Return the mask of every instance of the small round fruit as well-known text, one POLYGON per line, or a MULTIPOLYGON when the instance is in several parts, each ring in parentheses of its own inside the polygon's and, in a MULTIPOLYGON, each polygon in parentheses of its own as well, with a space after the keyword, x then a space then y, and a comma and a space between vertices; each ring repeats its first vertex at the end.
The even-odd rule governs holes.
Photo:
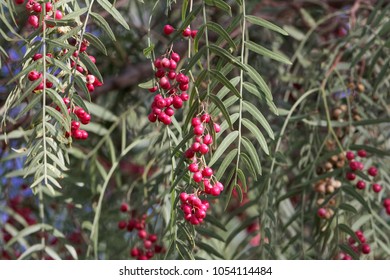
POLYGON ((370 167, 367 171, 370 176, 374 177, 378 175, 378 169, 376 167, 372 166, 373 167, 370 167))
POLYGON ((366 150, 362 149, 358 151, 357 154, 358 156, 363 158, 367 156, 367 154, 366 150))
POLYGON ((346 153, 346 157, 349 161, 354 159, 355 157, 354 153, 351 151, 347 151, 346 153))
POLYGON ((360 180, 356 183, 356 187, 361 190, 366 188, 366 184, 363 180, 360 180))
POLYGON ((369 254, 371 250, 369 244, 365 243, 366 244, 362 244, 362 246, 361 250, 363 254, 369 254))
POLYGON ((372 190, 376 193, 378 193, 382 190, 382 186, 380 184, 374 183, 372 186, 372 190))
POLYGON ((163 31, 165 35, 169 35, 173 33, 175 29, 170 25, 168 24, 164 26, 163 31))
POLYGON ((317 212, 317 215, 321 218, 325 218, 326 216, 327 211, 326 210, 325 208, 319 208, 317 212))
POLYGON ((183 37, 187 37, 191 36, 191 30, 188 26, 186 29, 184 29, 182 33, 183 37))

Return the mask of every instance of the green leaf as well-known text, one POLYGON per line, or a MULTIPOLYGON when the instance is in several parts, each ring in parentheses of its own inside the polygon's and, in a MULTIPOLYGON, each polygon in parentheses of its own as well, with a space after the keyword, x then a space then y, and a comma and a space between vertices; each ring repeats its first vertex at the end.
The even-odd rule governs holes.
POLYGON ((231 15, 231 8, 225 1, 219 0, 204 0, 205 3, 210 6, 214 6, 219 8, 226 12, 230 15, 231 15))
POLYGON ((89 96, 89 91, 87 87, 85 82, 81 76, 77 75, 75 77, 74 75, 74 80, 77 85, 85 94, 89 96))
POLYGON ((212 94, 210 94, 209 97, 212 102, 219 108, 226 120, 229 125, 229 126, 233 131, 233 126, 232 122, 230 118, 230 116, 224 104, 216 95, 212 94))
POLYGON ((243 104, 243 108, 249 112, 252 116, 253 117, 261 124, 268 134, 270 138, 274 140, 274 135, 273 131, 268 122, 263 115, 253 104, 246 101, 244 101, 243 104))
POLYGON ((213 22, 208 22, 206 25, 208 29, 212 30, 213 31, 219 35, 222 38, 227 41, 227 42, 231 47, 234 51, 236 49, 236 45, 229 35, 223 27, 217 23, 213 22))
POLYGON ((32 254, 36 252, 41 251, 43 250, 45 246, 42 244, 36 244, 30 247, 20 255, 18 259, 21 260, 32 254))
POLYGON ((352 257, 354 258, 352 259, 358 260, 359 258, 359 257, 355 251, 348 245, 344 244, 339 244, 339 248, 343 251, 348 254, 352 257))
POLYGON ((98 26, 102 28, 105 32, 111 39, 112 41, 116 41, 115 35, 114 34, 110 26, 104 18, 100 15, 96 13, 92 12, 90 14, 94 19, 98 26))
POLYGON ((247 65, 242 64, 239 60, 227 51, 224 49, 220 47, 213 44, 210 44, 209 46, 209 50, 210 50, 217 55, 227 60, 228 62, 233 64, 239 67, 245 71, 247 70, 247 65))
POLYGON ((107 55, 107 51, 105 46, 103 42, 97 37, 91 33, 86 32, 84 35, 85 39, 86 39, 95 47, 105 55, 107 55))
POLYGON ((263 135, 256 125, 255 126, 252 122, 245 118, 242 119, 242 124, 255 136, 261 147, 266 154, 269 155, 269 151, 267 143, 263 135))
POLYGON ((233 131, 227 135, 220 144, 210 160, 209 165, 210 168, 222 155, 225 151, 233 142, 238 136, 239 132, 237 131, 233 131))
POLYGON ((265 94, 267 99, 271 101, 273 100, 273 98, 270 90, 268 86, 264 80, 261 76, 252 66, 248 65, 246 65, 248 69, 248 74, 254 81, 265 94))
POLYGON ((102 7, 104 9, 112 15, 114 19, 120 23, 125 29, 130 30, 130 28, 126 21, 116 8, 109 2, 106 0, 97 0, 97 1, 102 7))
POLYGON ((196 244, 198 247, 206 252, 211 255, 211 254, 216 256, 221 259, 225 259, 223 255, 222 255, 214 248, 208 244, 201 242, 197 242, 196 244))
POLYGON ((264 27, 271 30, 275 31, 281 34, 286 36, 289 35, 285 30, 274 24, 270 22, 259 17, 258 17, 251 15, 246 15, 245 17, 247 21, 253 24, 264 27))
POLYGON ((242 222, 237 224, 239 225, 231 232, 227 238, 225 243, 225 247, 229 247, 228 246, 233 239, 243 230, 244 230, 254 222, 257 220, 258 220, 258 216, 252 216, 254 217, 247 218, 242 222))
POLYGON ((341 190, 345 193, 351 196, 361 203, 366 209, 370 214, 371 212, 371 211, 367 203, 361 194, 358 193, 354 188, 350 186, 345 185, 341 187, 341 190))
POLYGON ((67 122, 65 117, 58 112, 58 111, 53 108, 49 106, 46 106, 46 112, 51 116, 57 120, 62 126, 63 128, 64 126, 65 131, 70 131, 70 122, 67 122))
POLYGON ((66 20, 79 18, 82 15, 88 11, 88 7, 83 7, 85 8, 79 8, 74 10, 74 11, 63 16, 62 20, 66 20))
POLYGON ((231 150, 225 157, 223 161, 219 167, 215 176, 216 176, 217 180, 220 180, 225 173, 225 172, 227 168, 231 163, 237 154, 238 150, 236 147, 235 149, 231 150))
POLYGON ((20 72, 12 78, 6 83, 6 85, 10 85, 11 84, 15 81, 24 76, 28 74, 30 71, 35 70, 39 71, 40 69, 40 67, 37 67, 37 65, 38 61, 34 61, 20 72))
POLYGON ((347 203, 343 203, 339 205, 339 209, 340 209, 351 212, 355 214, 359 213, 358 212, 356 208, 351 205, 347 203))
POLYGON ((214 230, 210 230, 206 228, 200 227, 196 227, 195 229, 198 233, 202 235, 206 238, 207 238, 211 237, 221 241, 224 242, 224 238, 217 234, 214 230))
POLYGON ((354 238, 357 242, 361 243, 361 242, 358 237, 357 237, 355 233, 348 225, 341 223, 336 226, 342 231, 346 233, 350 236, 354 238))
POLYGON ((245 44, 248 49, 259 54, 281 62, 286 64, 291 65, 292 64, 287 57, 282 54, 277 53, 261 46, 261 45, 255 43, 251 41, 245 41, 245 44))
POLYGON ((33 99, 28 102, 28 105, 23 108, 18 114, 15 119, 16 120, 17 120, 24 115, 29 111, 33 109, 41 100, 41 95, 39 94, 35 96, 34 95, 33 99))
POLYGON ((250 157, 252 165, 254 166, 256 173, 260 174, 261 176, 262 172, 261 163, 257 152, 254 146, 250 140, 245 137, 242 137, 242 143, 244 147, 248 153, 250 157))
POLYGON ((213 78, 217 80, 222 84, 227 87, 230 91, 240 99, 241 98, 240 94, 233 84, 223 75, 222 76, 221 72, 213 69, 212 68, 209 72, 213 78))
POLYGON ((300 8, 299 10, 302 16, 304 21, 308 24, 310 28, 314 28, 316 25, 316 23, 312 16, 311 16, 309 12, 307 12, 304 8, 300 8))
POLYGON ((155 81, 156 80, 152 79, 148 81, 137 85, 139 86, 139 87, 143 89, 149 89, 153 87, 154 85, 155 87, 155 81))

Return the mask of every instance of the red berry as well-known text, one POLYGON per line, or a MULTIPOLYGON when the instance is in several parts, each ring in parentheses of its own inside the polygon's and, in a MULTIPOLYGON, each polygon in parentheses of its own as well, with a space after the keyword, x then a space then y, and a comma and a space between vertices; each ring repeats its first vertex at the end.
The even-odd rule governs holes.
POLYGON ((156 122, 157 118, 156 114, 152 113, 151 112, 148 116, 149 121, 152 122, 156 122))
POLYGON ((197 171, 199 172, 194 173, 193 177, 194 181, 198 183, 202 181, 203 177, 201 172, 197 171))
POLYGON ((144 230, 139 230, 138 234, 139 238, 144 239, 147 237, 147 232, 144 230))
POLYGON ((204 130, 203 124, 202 126, 201 124, 194 127, 194 134, 199 136, 203 134, 204 130))
POLYGON ((191 121, 192 126, 195 127, 199 125, 201 125, 201 120, 198 118, 193 118, 191 121))
POLYGON ((367 156, 367 152, 363 149, 362 149, 358 151, 357 154, 358 156, 363 158, 367 156))
POLYGON ((386 208, 386 212, 389 216, 390 214, 390 206, 387 206, 386 208))
POLYGON ((372 190, 376 193, 378 193, 382 190, 382 186, 380 184, 374 183, 372 186, 372 190))
POLYGON ((209 114, 205 113, 207 114, 203 114, 201 117, 201 121, 206 123, 210 122, 211 118, 209 114))
POLYGON ((352 171, 355 171, 359 169, 359 163, 356 161, 352 161, 349 163, 349 167, 350 167, 352 171))
POLYGON ((179 109, 183 106, 183 101, 179 96, 175 96, 173 99, 173 100, 172 104, 174 108, 179 109))
POLYGON ((176 72, 172 71, 171 70, 168 74, 168 78, 171 80, 174 80, 176 76, 176 72))
POLYGON ((35 15, 30 15, 28 19, 28 23, 34 28, 35 28, 35 29, 39 27, 39 20, 37 16, 35 15))
POLYGON ((209 177, 213 175, 213 171, 212 168, 208 167, 205 167, 202 171, 202 175, 205 177, 209 177))
POLYGON ((174 109, 170 107, 167 107, 164 111, 166 115, 171 116, 175 115, 174 114, 174 109))
POLYGON ((158 239, 156 234, 150 234, 148 238, 152 243, 155 243, 157 240, 158 239))
POLYGON ((35 61, 40 59, 44 56, 42 54, 38 53, 36 54, 34 54, 33 59, 35 61))
POLYGON ((383 205, 386 209, 386 207, 390 207, 390 198, 386 198, 383 203, 383 205))
POLYGON ((179 62, 180 61, 180 57, 179 54, 178 54, 174 52, 172 52, 171 57, 171 59, 175 61, 175 62, 179 62))
POLYGON ((120 207, 120 211, 122 212, 126 212, 129 211, 129 205, 127 203, 123 202, 120 207))
POLYGON ((94 56, 89 55, 89 57, 91 61, 91 62, 95 64, 96 62, 96 60, 94 56))
POLYGON ((144 245, 145 249, 150 249, 152 246, 152 242, 149 240, 144 240, 144 245))
POLYGON ((175 29, 170 25, 166 24, 168 25, 165 25, 163 31, 165 35, 169 35, 173 33, 175 29))
POLYGON ((189 95, 185 92, 183 92, 179 95, 180 97, 183 101, 187 101, 189 99, 189 95))
POLYGON ((42 11, 42 6, 38 3, 36 2, 33 6, 33 8, 34 12, 39 13, 42 11))
POLYGON ((82 131, 80 130, 76 130, 71 134, 75 137, 74 138, 79 140, 82 139, 83 135, 82 131))
POLYGON ((321 218, 325 218, 326 216, 327 211, 326 210, 325 208, 319 208, 317 212, 317 215, 321 218))
POLYGON ((366 184, 363 180, 359 180, 356 184, 356 187, 361 190, 364 189, 365 189, 366 185, 366 184))
POLYGON ((188 26, 184 31, 183 29, 182 35, 185 37, 189 37, 191 34, 191 30, 188 26))
POLYGON ((183 83, 179 85, 179 89, 182 91, 187 91, 189 87, 189 85, 187 84, 183 84, 183 83))
POLYGON ((24 3, 24 0, 15 0, 15 3, 18 5, 20 5, 24 3))
POLYGON ((374 177, 377 176, 378 172, 377 168, 373 166, 369 168, 367 172, 368 172, 369 175, 374 177))
POLYGON ((52 3, 50 2, 46 2, 46 13, 51 11, 53 7, 52 3))
POLYGON ((118 224, 118 228, 122 230, 126 228, 127 224, 126 221, 119 221, 118 224))
POLYGON ((205 153, 206 155, 209 151, 209 149, 207 145, 205 144, 201 144, 199 148, 199 152, 204 155, 205 153))
POLYGON ((35 70, 32 71, 28 73, 28 78, 30 81, 34 81, 40 78, 41 74, 35 70))
POLYGON ((89 115, 87 112, 81 120, 81 123, 84 124, 84 125, 89 123, 91 119, 90 113, 89 115))
POLYGON ((149 91, 149 92, 153 93, 157 91, 158 87, 156 86, 153 87, 148 89, 149 91))
POLYGON ((349 160, 353 160, 355 157, 354 153, 351 151, 347 151, 346 154, 346 158, 349 160))
POLYGON ((160 83, 161 88, 165 89, 169 89, 171 85, 170 84, 168 78, 164 77, 163 76, 160 80, 159 85, 160 83))
POLYGON ((365 243, 364 245, 363 243, 361 250, 363 254, 369 254, 371 250, 369 244, 365 243))
POLYGON ((211 195, 215 196, 219 196, 221 192, 221 189, 217 186, 215 184, 211 190, 211 195))
POLYGON ((356 174, 351 172, 347 172, 346 175, 346 179, 350 181, 352 181, 356 179, 356 174))
POLYGON ((172 58, 170 61, 169 69, 174 70, 177 68, 177 64, 172 58))
POLYGON ((192 163, 188 166, 188 170, 193 173, 197 172, 199 171, 198 164, 196 163, 192 163))
POLYGON ((161 65, 166 68, 169 68, 170 66, 170 60, 167 58, 163 58, 161 61, 161 65))
POLYGON ((83 130, 80 130, 82 134, 82 138, 83 140, 87 139, 89 135, 88 135, 87 131, 83 130))
POLYGON ((72 121, 71 124, 71 130, 74 131, 79 129, 80 127, 80 122, 76 121, 72 121))
POLYGON ((137 257, 140 253, 138 249, 137 248, 133 248, 130 252, 130 255, 133 257, 137 257))
POLYGON ((192 30, 191 33, 191 37, 194 38, 196 37, 198 30, 192 30))
POLYGON ((181 193, 180 193, 179 197, 182 203, 183 201, 183 203, 186 202, 189 196, 187 193, 183 192, 181 193))
POLYGON ((60 10, 56 10, 55 15, 55 19, 57 20, 61 20, 63 16, 62 12, 60 10))
POLYGON ((217 133, 219 133, 221 129, 219 125, 220 124, 214 123, 213 128, 214 126, 214 131, 217 133))
POLYGON ((204 136, 203 141, 204 144, 208 145, 212 144, 213 140, 211 135, 209 134, 208 134, 204 136))

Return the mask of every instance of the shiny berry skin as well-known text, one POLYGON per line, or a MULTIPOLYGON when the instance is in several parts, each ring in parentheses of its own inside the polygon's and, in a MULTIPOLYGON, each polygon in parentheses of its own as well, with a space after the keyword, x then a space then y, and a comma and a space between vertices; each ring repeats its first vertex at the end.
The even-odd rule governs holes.
POLYGON ((390 207, 390 198, 386 198, 383 203, 383 205, 385 208, 390 207))
POLYGON ((130 252, 130 254, 132 257, 136 257, 139 256, 140 253, 138 249, 137 248, 133 248, 130 252))
POLYGON ((31 70, 28 74, 28 78, 30 81, 34 81, 40 78, 41 74, 38 72, 34 70, 32 72, 31 70))
POLYGON ((374 183, 372 186, 372 190, 376 193, 378 193, 382 190, 382 186, 380 184, 374 183))
POLYGON ((174 52, 172 52, 171 57, 171 59, 175 61, 175 62, 179 62, 180 61, 180 57, 179 54, 178 54, 174 52))
POLYGON ((203 114, 201 117, 201 121, 206 123, 210 122, 211 118, 209 114, 203 114))
POLYGON ((201 125, 202 122, 201 121, 199 118, 193 118, 191 121, 192 126, 195 127, 199 125, 201 125))
POLYGON ((191 33, 191 37, 194 38, 196 37, 198 30, 192 30, 191 33))
POLYGON ((354 171, 358 170, 360 165, 359 162, 355 161, 351 161, 349 164, 350 169, 353 171, 354 171))
POLYGON ((317 212, 317 215, 321 218, 325 218, 326 216, 327 211, 326 210, 325 208, 319 208, 317 212))
POLYGON ((183 192, 181 193, 180 193, 179 197, 181 201, 182 202, 186 202, 189 196, 187 193, 183 192))
POLYGON ((367 152, 363 149, 362 149, 358 151, 357 154, 358 156, 363 158, 367 157, 367 152))
POLYGON ((202 181, 203 177, 201 172, 197 171, 199 172, 194 173, 193 177, 194 181, 198 183, 202 181))
POLYGON ((183 101, 187 101, 189 99, 189 95, 185 92, 183 92, 179 95, 180 97, 183 101))
POLYGON ((347 161, 348 159, 349 161, 354 159, 355 157, 354 153, 351 151, 347 151, 346 154, 347 161))
POLYGON ((33 6, 33 8, 34 12, 39 13, 42 11, 42 7, 39 3, 35 3, 33 6))
POLYGON ((362 244, 362 246, 361 250, 363 254, 369 254, 371 250, 369 244, 365 243, 366 244, 362 244))
POLYGON ((169 35, 173 33, 175 29, 170 25, 168 25, 168 24, 164 26, 163 31, 165 35, 169 35))
POLYGON ((57 20, 61 20, 63 16, 62 12, 60 10, 56 10, 55 15, 55 19, 57 20))
POLYGON ((361 190, 366 188, 366 183, 364 181, 360 180, 356 183, 356 187, 361 190))
POLYGON ((178 109, 182 108, 183 105, 183 101, 179 96, 175 96, 173 99, 173 100, 172 104, 174 108, 178 109))
POLYGON ((346 175, 346 179, 350 181, 352 181, 356 179, 356 174, 351 172, 347 172, 346 175))
POLYGON ((188 26, 182 33, 183 37, 189 37, 191 34, 191 30, 188 26))
POLYGON ((212 168, 208 167, 205 167, 202 171, 202 175, 205 177, 209 177, 213 175, 213 171, 212 168))
POLYGON ((201 144, 199 148, 199 152, 204 155, 205 153, 206 155, 209 151, 209 149, 207 145, 205 144, 201 144))
POLYGON ((217 133, 219 133, 221 129, 219 124, 215 123, 214 122, 213 128, 214 126, 214 131, 217 133))
POLYGON ((370 176, 374 177, 378 175, 378 171, 376 167, 372 166, 373 167, 370 167, 367 171, 370 176))
POLYGON ((198 164, 196 163, 192 163, 188 166, 188 170, 193 173, 197 172, 199 171, 198 164))
POLYGON ((123 202, 120 207, 120 211, 122 212, 126 212, 129 211, 129 208, 128 204, 123 202))
POLYGON ((148 238, 148 240, 149 240, 153 243, 155 243, 157 240, 158 239, 156 234, 150 234, 148 238))
POLYGON ((147 237, 147 232, 144 230, 139 230, 138 233, 139 238, 144 239, 147 237))
POLYGON ((53 7, 52 3, 50 2, 46 2, 46 13, 51 11, 53 7))
POLYGON ((118 224, 118 228, 122 230, 126 228, 127 226, 127 225, 126 221, 119 221, 118 224))
POLYGON ((208 145, 212 144, 213 140, 211 135, 209 134, 208 134, 204 136, 203 139, 203 143, 207 145, 208 145))
POLYGON ((37 16, 35 15, 30 15, 28 19, 28 23, 34 28, 35 28, 35 29, 39 27, 39 20, 37 16))
POLYGON ((156 122, 157 118, 156 114, 150 113, 148 116, 148 120, 153 123, 154 122, 156 122))
POLYGON ((204 130, 204 129, 203 125, 198 125, 194 127, 194 134, 199 136, 203 134, 204 130))

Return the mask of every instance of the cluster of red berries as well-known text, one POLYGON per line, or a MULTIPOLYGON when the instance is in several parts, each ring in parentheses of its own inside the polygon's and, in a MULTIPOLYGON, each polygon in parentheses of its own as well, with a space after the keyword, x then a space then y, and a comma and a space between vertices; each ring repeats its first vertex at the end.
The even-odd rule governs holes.
MULTIPOLYGON (((66 97, 62 99, 68 109, 68 113, 70 114, 72 112, 77 116, 78 120, 72 120, 71 123, 71 131, 67 132, 65 132, 65 137, 72 137, 75 139, 80 140, 84 140, 88 138, 88 133, 84 130, 80 129, 81 124, 85 125, 89 124, 91 119, 91 115, 84 110, 83 108, 76 106, 75 105, 72 109, 71 107, 71 103, 69 98, 66 97)), ((59 111, 60 111, 59 105, 55 108, 59 111)))
MULTIPOLYGON (((137 233, 137 237, 142 245, 134 246, 130 251, 130 256, 139 260, 147 260, 153 258, 157 254, 162 254, 166 252, 165 248, 161 245, 157 244, 158 238, 156 234, 151 234, 146 231, 146 215, 142 215, 141 219, 132 217, 129 221, 122 220, 118 222, 118 228, 122 230, 126 230, 131 233, 134 229, 138 231, 137 233)), ((129 205, 126 203, 122 203, 120 207, 120 211, 124 213, 128 213, 130 209, 129 205)))
MULTIPOLYGON (((362 254, 367 255, 371 252, 371 248, 369 244, 366 242, 366 238, 361 230, 357 230, 359 231, 355 231, 355 233, 359 240, 359 242, 352 237, 348 237, 348 245, 352 250, 358 254, 362 254)), ((339 255, 339 259, 346 260, 352 260, 352 257, 348 254, 342 251, 339 255)))
MULTIPOLYGON (((209 207, 209 203, 205 200, 200 200, 197 196, 203 194, 217 196, 223 191, 224 187, 222 183, 217 181, 213 178, 214 171, 205 162, 204 157, 210 150, 209 146, 213 143, 213 139, 210 133, 205 133, 205 126, 211 122, 211 118, 209 114, 205 113, 198 117, 194 117, 191 122, 195 136, 192 145, 185 151, 185 157, 191 161, 187 169, 192 173, 193 173, 192 178, 196 184, 198 184, 198 191, 194 194, 181 193, 180 196, 181 204, 181 208, 184 214, 184 218, 192 224, 195 225, 201 223, 206 216, 206 212, 209 207)), ((217 134, 220 130, 220 126, 214 122, 213 127, 217 134)))
POLYGON ((150 92, 156 92, 160 87, 160 94, 155 95, 151 108, 152 112, 148 116, 149 122, 155 122, 158 120, 167 126, 172 122, 171 118, 174 114, 174 109, 178 109, 182 108, 184 102, 188 100, 189 96, 186 91, 189 87, 189 77, 180 72, 176 72, 177 64, 180 60, 180 55, 170 50, 166 55, 156 59, 154 63, 156 70, 155 76, 158 82, 158 87, 157 85, 149 89, 150 92))
MULTIPOLYGON (((364 167, 364 165, 361 161, 357 161, 355 158, 355 154, 353 151, 349 151, 346 153, 346 157, 349 162, 349 165, 350 171, 346 173, 346 177, 348 181, 353 181, 355 180, 357 176, 355 172, 358 171, 363 171, 364 167)), ((374 166, 372 166, 367 169, 367 174, 370 176, 375 178, 378 174, 378 169, 374 166)), ((356 183, 356 185, 355 185, 357 189, 362 190, 366 188, 366 183, 365 181, 360 179, 356 183)), ((381 185, 377 183, 372 183, 372 189, 375 193, 379 193, 382 189, 381 185)), ((357 152, 357 156, 361 158, 365 158, 367 157, 367 153, 366 151, 362 149, 357 152)))
MULTIPOLYGON (((185 38, 190 38, 188 37, 194 38, 196 37, 198 30, 191 30, 191 29, 189 26, 182 31, 182 36, 185 38)), ((175 30, 175 28, 170 25, 165 25, 163 31, 165 35, 169 35, 173 33, 175 30)))
MULTIPOLYGON (((35 29, 37 29, 40 25, 40 17, 42 21, 42 14, 45 9, 46 14, 45 15, 45 20, 52 20, 54 16, 55 21, 56 20, 60 20, 64 17, 61 11, 57 9, 54 9, 52 2, 41 3, 40 1, 34 0, 28 0, 26 4, 26 9, 29 14, 30 14, 28 18, 28 23, 35 29), (45 7, 42 6, 45 5, 45 7)), ((15 4, 22 5, 24 2, 24 0, 15 0, 15 4)), ((55 27, 53 26, 48 24, 48 27, 55 27)))

